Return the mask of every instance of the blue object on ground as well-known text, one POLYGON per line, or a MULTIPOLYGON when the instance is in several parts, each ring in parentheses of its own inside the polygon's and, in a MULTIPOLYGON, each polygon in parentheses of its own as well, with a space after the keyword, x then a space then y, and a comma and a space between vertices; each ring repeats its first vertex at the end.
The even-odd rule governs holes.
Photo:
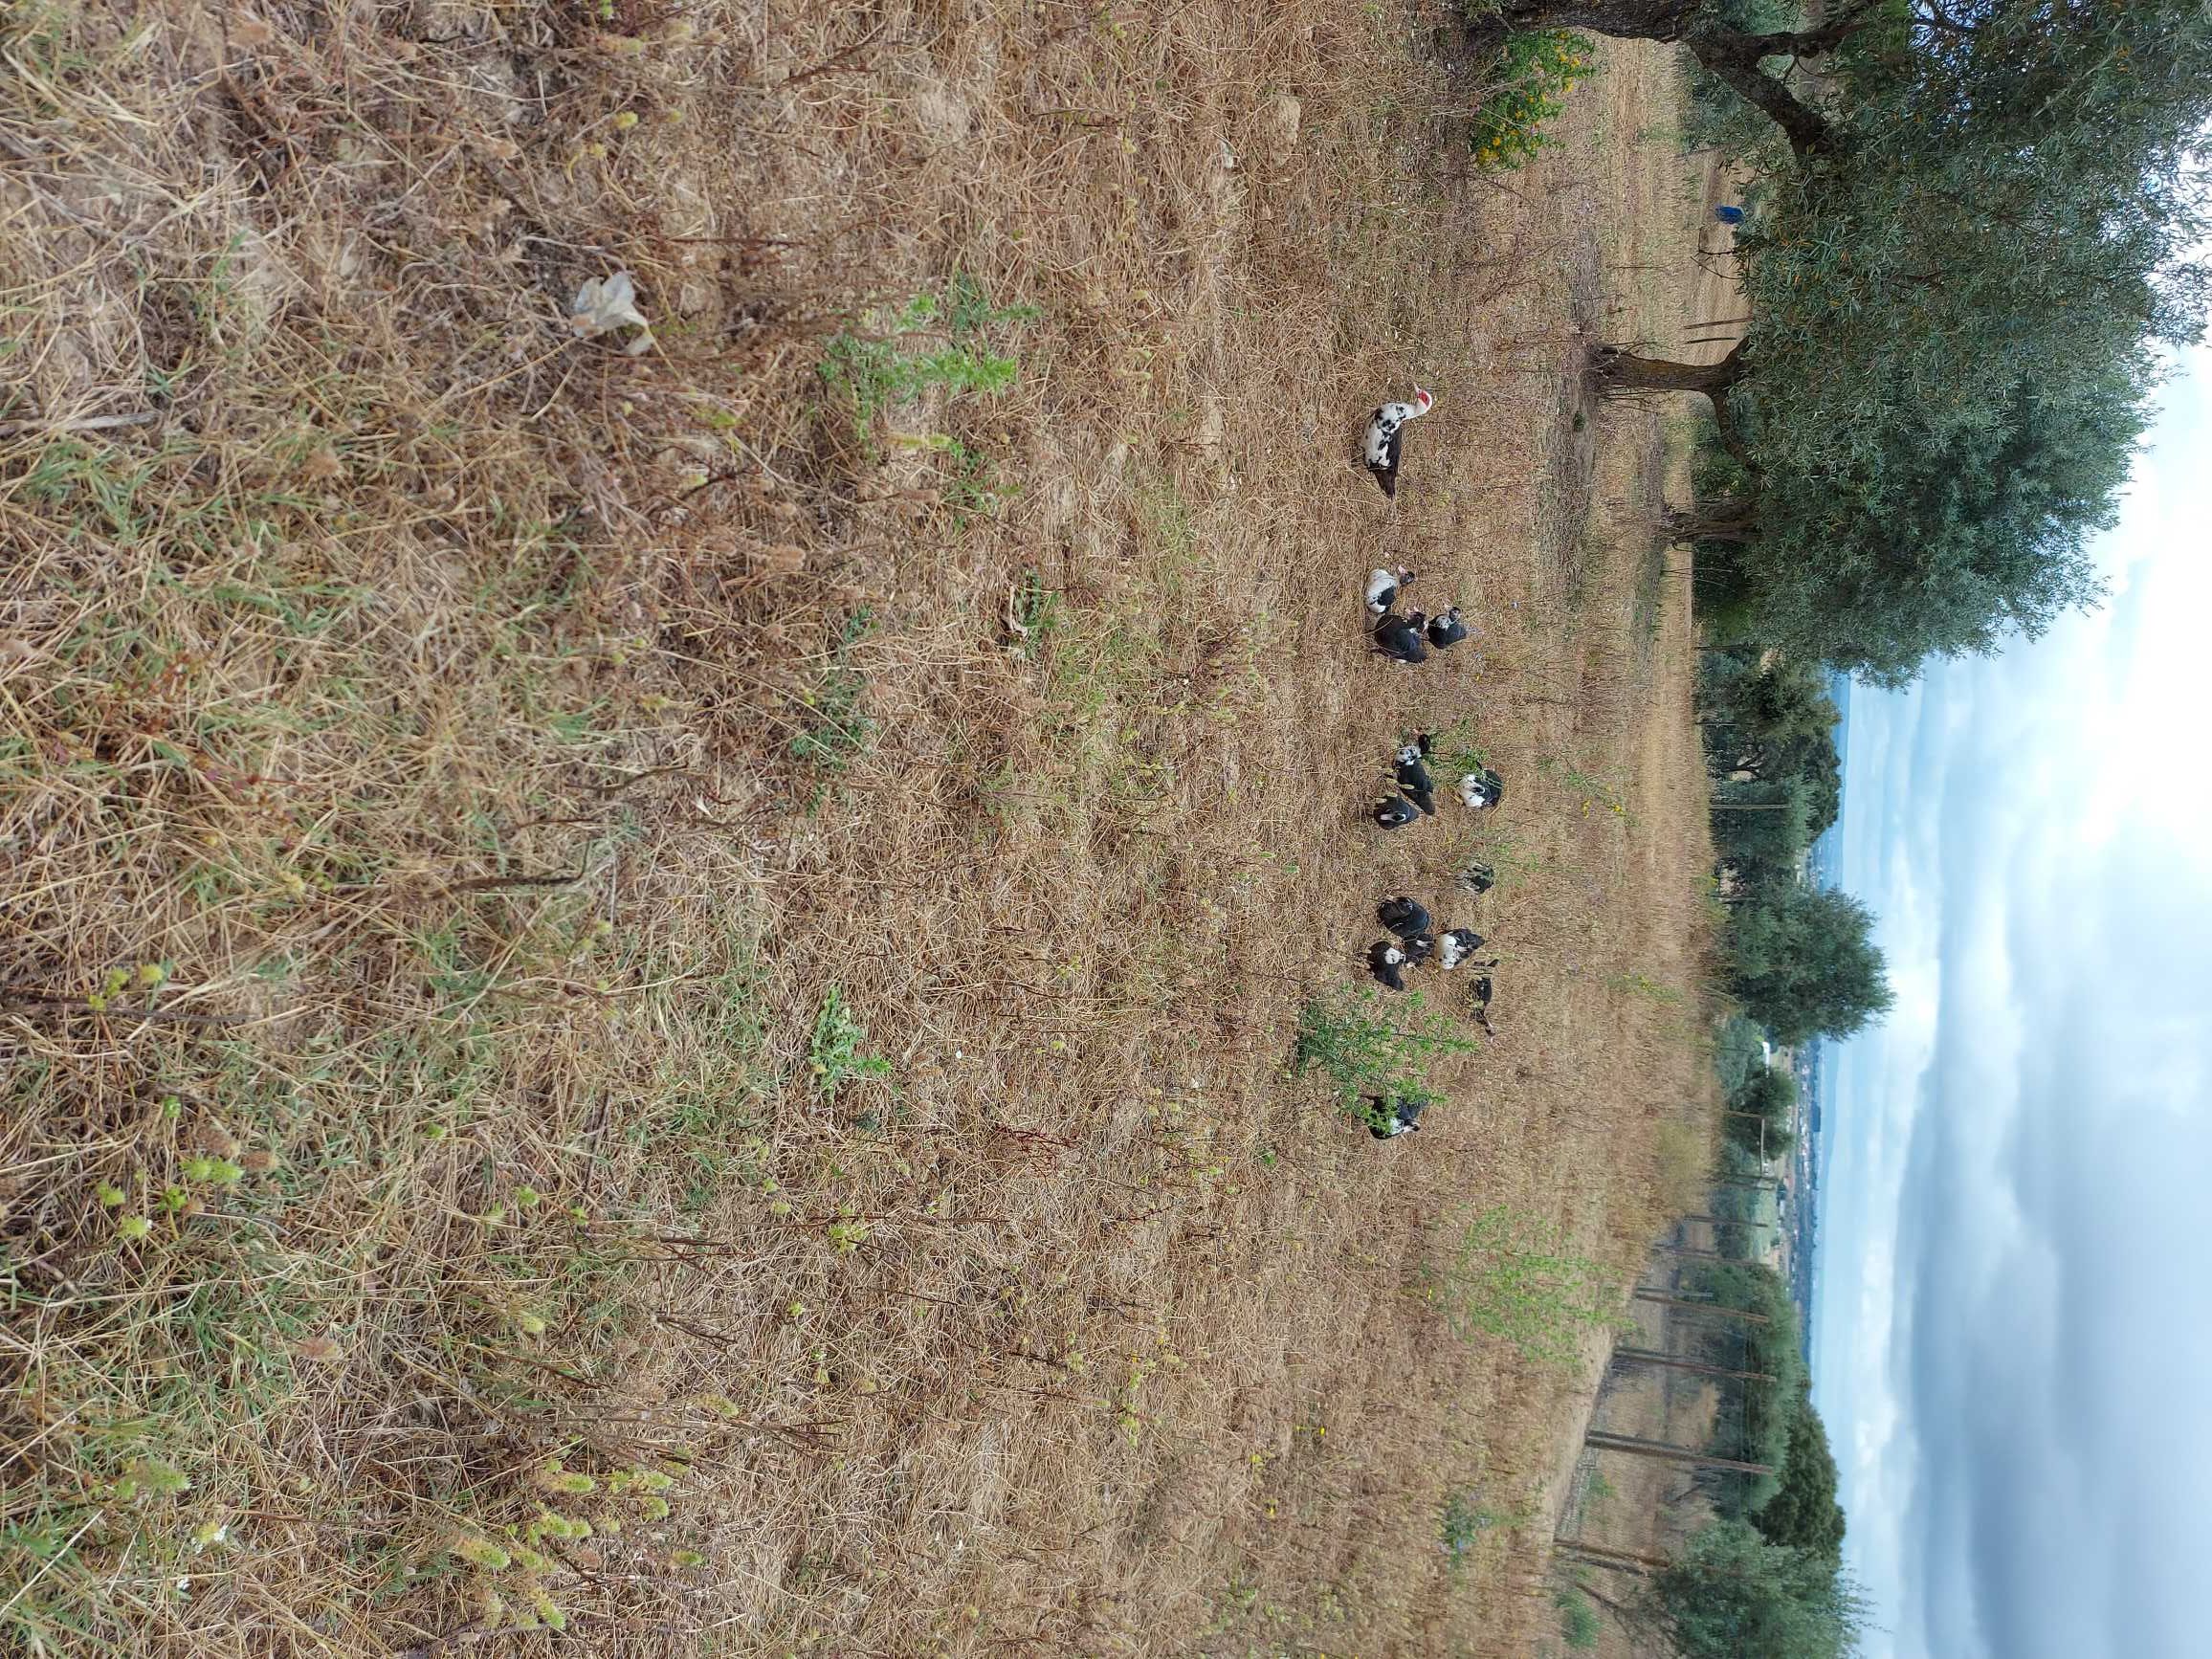
POLYGON ((1739 207, 1732 205, 1721 205, 1714 209, 1715 217, 1721 222, 1732 226, 1740 224, 1744 217, 1743 210, 1739 207))

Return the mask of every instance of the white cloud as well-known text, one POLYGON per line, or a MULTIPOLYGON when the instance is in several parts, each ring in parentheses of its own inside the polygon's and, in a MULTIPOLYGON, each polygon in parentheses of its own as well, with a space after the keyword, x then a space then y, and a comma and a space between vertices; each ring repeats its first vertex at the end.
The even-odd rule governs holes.
POLYGON ((2057 1659, 2090 1653, 2180 1651, 2207 1543, 2200 1494, 2212 1480, 2212 1427, 2176 1428, 2157 1399, 2212 1360, 2212 1322, 2176 1315, 2212 1279, 2212 1239, 2198 1188, 2212 1170, 2212 770, 2199 764, 2212 695, 2202 624, 2212 609, 2212 560, 2201 552, 2212 516, 2212 352, 2194 355, 2099 556, 2113 582, 2113 603, 1992 660, 1941 664, 1907 693, 1853 697, 1840 880, 1874 905, 1899 1002, 1888 1025, 1844 1048, 1832 1073, 1815 1338, 1816 1393, 1832 1429, 1850 1524, 1848 1554, 1891 1629, 1869 1648, 1915 1659, 2057 1659))

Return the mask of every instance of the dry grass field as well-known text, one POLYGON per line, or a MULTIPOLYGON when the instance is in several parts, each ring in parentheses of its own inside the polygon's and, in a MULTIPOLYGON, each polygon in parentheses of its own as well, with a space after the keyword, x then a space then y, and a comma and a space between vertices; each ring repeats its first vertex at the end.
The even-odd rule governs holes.
MULTIPOLYGON (((1699 1174, 1705 849, 1686 569, 1652 550, 1653 504, 1680 462, 1659 410, 1587 401, 1578 369, 1594 341, 1678 339, 1700 212, 1665 54, 1608 50, 1537 166, 1474 177, 1453 125, 1480 90, 1398 6, 599 0, 598 5, 19 0, 0 32, 0 1650, 35 1655, 1499 1655, 1548 1650, 1544 1553, 1596 1375, 1453 1338, 1413 1287, 1476 1211, 1509 1205, 1628 1277, 1659 1218, 1699 1174), (1300 1006, 1359 979, 1376 900, 1405 891, 1483 929, 1501 955, 1493 1039, 1444 1062, 1424 1135, 1378 1144, 1289 1065, 1300 1006), (1385 835, 1363 821, 1392 746, 1419 727, 1479 749, 1509 782, 1506 804, 1385 835), (1396 562, 1479 633, 1418 670, 1365 653, 1358 584, 1396 562), (1364 410, 1416 376, 1438 392, 1394 508, 1350 464, 1364 410), (653 328, 581 338, 566 319, 579 285, 627 269, 653 328), (1479 902, 1450 884, 1478 856, 1501 877, 1479 902), (1444 1517, 1477 1517, 1455 1563, 1444 1517)), ((1423 988, 1458 1029, 1457 984, 1427 972, 1423 988)))

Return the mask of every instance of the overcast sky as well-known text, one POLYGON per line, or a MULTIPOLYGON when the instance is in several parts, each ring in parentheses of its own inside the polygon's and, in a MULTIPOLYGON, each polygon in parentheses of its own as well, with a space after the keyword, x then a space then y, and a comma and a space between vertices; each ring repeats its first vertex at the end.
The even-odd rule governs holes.
POLYGON ((1937 666, 1907 694, 1853 693, 1840 881, 1877 910, 1898 1004, 1887 1026, 1844 1047, 1833 1073, 1816 1300, 1816 1396, 1834 1440, 1850 1533, 1847 1555, 1877 1602, 1875 1659, 2177 1659, 2212 1652, 2204 1597, 2212 1540, 2212 351, 2187 357, 2101 559, 2112 581, 2112 604, 1993 659, 1937 666))

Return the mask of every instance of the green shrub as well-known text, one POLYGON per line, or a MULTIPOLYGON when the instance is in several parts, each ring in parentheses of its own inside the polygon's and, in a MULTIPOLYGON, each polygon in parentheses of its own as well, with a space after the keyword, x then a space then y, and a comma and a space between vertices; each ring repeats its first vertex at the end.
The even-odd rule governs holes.
POLYGON ((808 1058, 812 1088, 825 1098, 833 1096, 846 1082, 858 1078, 876 1079, 886 1077, 893 1072, 890 1060, 861 1051, 870 1037, 865 1026, 850 1008, 837 984, 829 984, 809 1040, 808 1058))
POLYGON ((1471 1551, 1483 1533, 1512 1518, 1479 1505, 1471 1493, 1454 1492, 1447 1496, 1440 1522, 1440 1541, 1454 1569, 1463 1567, 1471 1551))
POLYGON ((1593 42, 1582 35, 1561 30, 1509 34, 1489 67, 1486 77, 1492 89, 1475 119, 1469 144, 1478 165, 1502 169, 1515 168, 1557 141, 1544 134, 1543 124, 1564 112, 1564 94, 1591 72, 1593 42))
POLYGON ((1569 1648, 1580 1651, 1596 1648, 1602 1629, 1601 1619, 1595 1607, 1578 1588, 1564 1587, 1555 1593, 1555 1604, 1559 1614, 1561 1637, 1569 1648))
POLYGON ((1016 359, 989 352, 980 337, 988 325, 1034 320, 1033 306, 994 306, 972 277, 956 275, 941 296, 917 295, 894 317, 881 334, 846 331, 833 338, 818 369, 824 382, 852 401, 857 432, 865 442, 875 414, 886 406, 912 402, 935 386, 950 392, 1000 393, 1012 384, 1019 368, 1016 359), (933 333, 951 337, 932 349, 913 350, 917 339, 933 333))
POLYGON ((1301 1008, 1294 1054, 1294 1073, 1301 1077, 1318 1069, 1336 1085, 1342 1109, 1358 1120, 1377 1127, 1372 1111, 1360 1102, 1367 1094, 1391 1098, 1434 1098, 1427 1087, 1427 1067, 1431 1059, 1478 1051, 1479 1041, 1460 1033, 1446 1016, 1429 1014, 1419 992, 1404 997, 1405 1019, 1382 1006, 1376 991, 1316 996, 1301 1008))
POLYGON ((1625 1284, 1619 1274, 1565 1250, 1562 1230, 1507 1206, 1493 1206, 1465 1227, 1451 1261, 1443 1267, 1425 1265, 1417 1277, 1418 1294, 1444 1312, 1454 1336, 1466 1341, 1488 1336, 1508 1340, 1531 1360, 1566 1366, 1578 1360, 1580 1337, 1585 1330, 1619 1326, 1625 1284))

